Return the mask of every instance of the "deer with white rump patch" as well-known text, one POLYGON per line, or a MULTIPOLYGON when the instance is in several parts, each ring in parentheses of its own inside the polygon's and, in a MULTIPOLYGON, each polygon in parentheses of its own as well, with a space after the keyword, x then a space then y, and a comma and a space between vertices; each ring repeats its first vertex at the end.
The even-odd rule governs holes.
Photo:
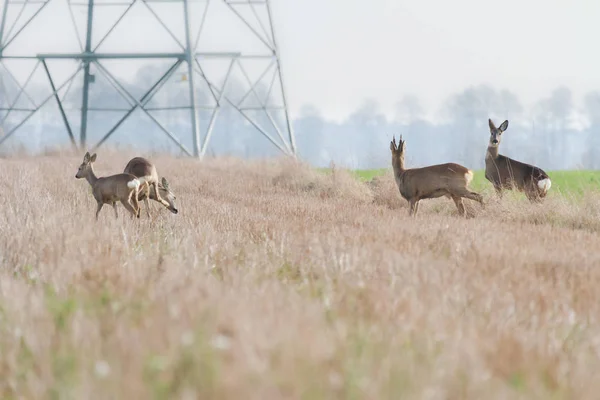
POLYGON ((406 147, 401 135, 397 146, 395 136, 390 144, 395 181, 402 197, 410 203, 409 215, 416 216, 420 200, 425 199, 437 198, 443 196, 451 198, 454 202, 461 216, 467 216, 462 198, 467 198, 479 202, 483 208, 483 197, 478 193, 471 191, 468 187, 473 177, 473 172, 464 166, 454 163, 448 163, 409 169, 405 168, 404 159, 406 147))
POLYGON ((92 193, 97 202, 96 220, 98 220, 98 215, 104 204, 108 204, 112 205, 115 213, 115 217, 118 218, 116 202, 120 201, 127 210, 131 212, 132 216, 139 218, 140 211, 137 196, 140 185, 145 182, 145 178, 137 178, 133 175, 124 173, 103 177, 97 177, 93 168, 93 164, 96 160, 97 155, 86 152, 82 163, 79 167, 78 171, 75 177, 79 179, 84 177, 88 182, 92 189, 92 193))
POLYGON ((138 195, 138 201, 143 200, 146 206, 148 218, 150 216, 148 198, 157 201, 174 214, 178 213, 175 203, 176 197, 170 189, 168 181, 163 177, 159 183, 156 167, 150 161, 142 157, 135 157, 129 161, 124 170, 124 173, 129 173, 140 179, 144 178, 145 182, 140 188, 138 195))
POLYGON ((485 178, 492 183, 499 197, 502 197, 502 191, 515 189, 525 193, 526 197, 532 202, 540 202, 545 197, 551 186, 551 180, 545 171, 538 167, 515 160, 500 154, 499 153, 499 148, 501 136, 508 126, 508 120, 505 120, 497 129, 491 119, 488 119, 490 131, 490 137, 485 159, 485 178))

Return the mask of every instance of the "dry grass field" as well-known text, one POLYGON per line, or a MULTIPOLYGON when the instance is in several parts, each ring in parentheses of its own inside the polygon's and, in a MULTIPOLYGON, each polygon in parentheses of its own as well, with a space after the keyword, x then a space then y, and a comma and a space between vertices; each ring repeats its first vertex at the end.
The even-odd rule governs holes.
MULTIPOLYGON (((496 200, 490 190, 485 191, 486 209, 466 200, 473 219, 458 218, 453 202, 447 199, 423 201, 417 219, 408 219, 406 202, 400 198, 390 173, 366 184, 342 170, 325 175, 301 164, 280 160, 254 162, 226 159, 199 161, 152 156, 160 175, 168 178, 177 197, 178 216, 153 203, 150 221, 143 208, 140 220, 132 220, 121 205, 116 220, 112 208, 105 205, 95 223, 95 206, 87 181, 74 178, 84 154, 0 159, 0 399, 451 399, 596 399, 600 388, 600 195, 590 193, 575 201, 551 194, 542 206, 529 204, 521 194, 496 200)), ((121 172, 133 153, 99 151, 95 169, 99 176, 121 172)))

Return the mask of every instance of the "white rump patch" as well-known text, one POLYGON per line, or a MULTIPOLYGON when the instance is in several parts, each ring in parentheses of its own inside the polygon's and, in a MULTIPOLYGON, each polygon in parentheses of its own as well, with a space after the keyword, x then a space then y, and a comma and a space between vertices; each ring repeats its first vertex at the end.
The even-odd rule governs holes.
POLYGON ((135 189, 139 188, 140 184, 139 180, 135 179, 133 179, 127 183, 128 188, 132 189, 136 188, 135 189))
POLYGON ((471 182, 473 178, 473 172, 469 170, 466 174, 465 172, 465 178, 467 182, 467 184, 471 182))
POLYGON ((546 192, 550 189, 551 185, 551 182, 549 178, 546 178, 539 181, 538 180, 538 185, 539 189, 544 191, 546 192))

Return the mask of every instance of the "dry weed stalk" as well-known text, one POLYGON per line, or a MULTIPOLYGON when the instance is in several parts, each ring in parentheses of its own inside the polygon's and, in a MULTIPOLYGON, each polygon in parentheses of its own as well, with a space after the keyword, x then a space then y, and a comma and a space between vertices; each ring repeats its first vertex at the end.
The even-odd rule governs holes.
MULTIPOLYGON (((162 212, 154 221, 105 218, 91 230, 83 221, 93 201, 88 188, 73 184, 71 170, 79 155, 1 160, 3 204, 0 222, 0 398, 247 398, 252 399, 311 398, 595 398, 599 388, 595 372, 600 365, 600 291, 600 259, 598 218, 600 197, 590 194, 579 204, 548 196, 548 207, 534 207, 526 199, 509 196, 479 212, 478 219, 454 218, 454 205, 440 198, 423 204, 417 220, 393 208, 407 207, 389 192, 394 179, 387 173, 373 190, 336 168, 336 178, 281 161, 244 162, 228 158, 200 162, 159 156, 152 158, 174 182, 195 182, 182 187, 178 197, 186 211, 176 218, 162 212)), ((125 164, 132 154, 115 154, 102 159, 102 169, 125 164)))

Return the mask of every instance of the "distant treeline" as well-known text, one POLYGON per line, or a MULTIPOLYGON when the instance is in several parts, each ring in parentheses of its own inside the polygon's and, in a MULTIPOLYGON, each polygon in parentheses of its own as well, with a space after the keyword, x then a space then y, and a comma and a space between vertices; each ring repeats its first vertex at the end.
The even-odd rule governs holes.
MULTIPOLYGON (((375 101, 367 101, 341 123, 325 120, 314 106, 304 106, 298 118, 292 120, 299 156, 315 166, 326 166, 332 161, 338 165, 351 168, 376 168, 389 166, 389 142, 392 134, 402 134, 407 141, 407 162, 411 167, 450 161, 458 162, 475 169, 483 168, 489 132, 486 121, 490 117, 498 124, 508 118, 510 123, 502 142, 501 153, 535 164, 547 170, 583 168, 600 169, 600 92, 590 92, 583 98, 583 107, 576 108, 570 89, 563 87, 556 88, 531 108, 526 110, 514 93, 484 85, 469 88, 448 98, 439 114, 441 122, 434 124, 424 118, 425 112, 416 96, 401 94, 391 121, 384 116, 375 101)), ((277 156, 280 152, 233 108, 223 102, 208 151, 208 155, 231 155, 250 158, 277 156)), ((51 100, 0 149, 5 152, 21 147, 34 152, 50 147, 68 145, 68 137, 55 100, 51 100)), ((142 112, 137 109, 106 143, 112 146, 134 146, 142 151, 153 150, 179 153, 179 148, 142 112)), ((188 110, 152 111, 152 113, 191 150, 192 144, 188 110)), ((92 86, 90 108, 126 108, 130 107, 107 82, 98 77, 92 86)), ((149 108, 185 106, 189 103, 187 85, 174 80, 165 86, 149 104, 149 108)), ((124 111, 100 112, 91 110, 87 144, 93 145, 120 119, 124 111)), ((72 130, 78 137, 81 96, 76 83, 64 100, 72 130)), ((146 90, 154 72, 151 66, 140 70, 136 80, 127 87, 138 97, 146 90)), ((17 88, 5 79, 0 94, 0 104, 6 108, 14 98, 17 88)), ((227 95, 238 100, 246 91, 239 80, 232 80, 228 86, 227 95)), ((6 133, 25 116, 26 112, 15 112, 4 121, 3 129, 6 133)), ((212 105, 210 91, 201 86, 197 91, 200 105, 212 105)), ((41 99, 50 93, 47 87, 39 84, 27 91, 35 98, 41 99)), ((267 118, 261 113, 257 120, 274 138, 276 132, 267 118)), ((211 110, 200 110, 201 130, 206 130, 211 110)), ((25 99, 20 99, 16 106, 26 108, 25 99)), ((274 116, 280 127, 284 127, 281 116, 274 116)), ((263 93, 267 88, 259 86, 256 91, 263 93)), ((244 104, 253 105, 249 96, 244 104)))

